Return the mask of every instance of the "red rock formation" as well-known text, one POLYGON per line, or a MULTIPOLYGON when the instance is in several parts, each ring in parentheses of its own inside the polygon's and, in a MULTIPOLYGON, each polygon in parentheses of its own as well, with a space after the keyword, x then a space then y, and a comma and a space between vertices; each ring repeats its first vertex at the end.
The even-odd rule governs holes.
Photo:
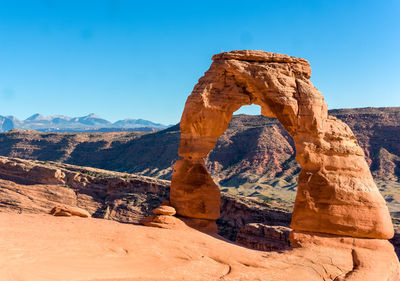
POLYGON ((211 67, 200 80, 187 100, 181 121, 181 136, 179 154, 184 158, 175 164, 171 184, 171 203, 179 215, 190 218, 214 220, 219 216, 219 191, 205 168, 203 159, 215 145, 220 135, 224 133, 235 111, 244 105, 255 104, 260 105, 264 116, 277 118, 292 137, 296 148, 296 159, 302 168, 299 178, 298 190, 293 213, 292 228, 299 231, 321 232, 348 236, 387 239, 393 237, 393 228, 386 204, 375 185, 362 151, 349 127, 338 119, 328 115, 327 106, 321 94, 310 82, 311 70, 308 62, 303 59, 259 51, 235 51, 214 55, 211 67))

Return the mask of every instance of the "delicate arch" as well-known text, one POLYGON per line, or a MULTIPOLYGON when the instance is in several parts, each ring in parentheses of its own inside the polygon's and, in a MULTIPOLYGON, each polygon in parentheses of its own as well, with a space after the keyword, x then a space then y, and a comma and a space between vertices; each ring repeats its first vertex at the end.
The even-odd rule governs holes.
POLYGON ((203 160, 215 145, 219 137, 227 128, 234 112, 244 105, 256 104, 261 106, 263 116, 276 117, 292 137, 296 148, 296 159, 302 168, 299 179, 291 226, 294 230, 330 233, 357 237, 390 238, 393 234, 393 228, 386 204, 375 185, 362 151, 349 127, 338 119, 328 115, 327 106, 322 95, 310 82, 311 70, 308 62, 303 59, 259 51, 233 51, 215 55, 210 68, 200 80, 187 100, 180 124, 181 134, 179 154, 182 158, 175 163, 172 177, 170 202, 177 209, 177 214, 189 218, 214 221, 219 217, 220 192, 208 173, 203 160))

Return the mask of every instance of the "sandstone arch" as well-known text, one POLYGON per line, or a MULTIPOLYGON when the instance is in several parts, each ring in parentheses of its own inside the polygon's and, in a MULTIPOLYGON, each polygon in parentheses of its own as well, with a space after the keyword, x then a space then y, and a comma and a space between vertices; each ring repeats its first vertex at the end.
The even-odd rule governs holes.
POLYGON ((338 119, 328 115, 327 106, 322 95, 310 82, 311 71, 309 63, 304 59, 259 51, 233 51, 215 55, 210 68, 200 80, 187 100, 181 120, 181 136, 179 154, 182 158, 174 166, 172 179, 170 200, 178 215, 200 221, 214 221, 219 217, 220 193, 207 171, 203 159, 215 145, 219 136, 226 130, 234 112, 244 105, 256 104, 260 105, 264 116, 277 118, 293 138, 296 148, 296 158, 302 169, 299 179, 291 226, 297 231, 321 232, 349 236, 387 239, 393 237, 393 229, 388 209, 373 180, 363 152, 349 127, 338 119))

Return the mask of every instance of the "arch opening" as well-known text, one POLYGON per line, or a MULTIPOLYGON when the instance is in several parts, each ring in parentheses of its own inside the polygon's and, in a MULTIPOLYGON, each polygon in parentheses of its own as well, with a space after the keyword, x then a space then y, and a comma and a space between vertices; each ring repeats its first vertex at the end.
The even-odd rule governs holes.
POLYGON ((245 105, 241 107, 236 111, 232 114, 235 116, 236 115, 240 115, 244 114, 249 115, 261 115, 261 106, 254 104, 250 104, 252 105, 245 105))
POLYGON ((234 113, 227 129, 218 139, 214 149, 205 157, 206 168, 222 192, 249 197, 279 207, 283 207, 292 212, 297 186, 297 179, 300 168, 295 158, 295 149, 293 139, 275 118, 266 117, 261 115, 261 106, 253 104, 249 106, 243 106, 234 113))

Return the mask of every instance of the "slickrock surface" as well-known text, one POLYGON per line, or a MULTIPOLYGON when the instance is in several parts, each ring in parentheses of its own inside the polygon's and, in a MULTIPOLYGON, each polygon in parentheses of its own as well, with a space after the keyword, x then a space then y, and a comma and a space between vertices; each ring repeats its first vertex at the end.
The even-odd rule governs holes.
POLYGON ((244 105, 257 104, 261 106, 261 112, 264 116, 276 118, 293 138, 296 150, 296 159, 302 168, 298 182, 298 189, 293 212, 291 225, 294 230, 329 233, 357 237, 388 239, 393 236, 393 228, 387 207, 374 182, 363 152, 350 128, 344 123, 336 118, 328 115, 327 106, 322 95, 310 82, 311 70, 307 61, 303 59, 257 51, 235 51, 214 56, 210 68, 200 80, 187 100, 180 124, 181 132, 180 144, 178 153, 183 158, 175 163, 172 177, 170 200, 179 215, 197 219, 216 220, 220 207, 219 190, 208 173, 203 160, 216 144, 218 139, 227 128, 234 112, 244 105))
MULTIPOLYGON (((323 237, 312 237, 312 243, 306 248, 298 248, 282 253, 257 251, 244 248, 218 238, 187 228, 183 230, 171 230, 117 223, 113 221, 78 217, 55 217, 48 215, 26 215, 0 213, 0 280, 43 281, 111 280, 115 281, 146 280, 265 280, 269 281, 282 280, 298 281, 343 280, 354 280, 364 269, 368 269, 369 275, 358 276, 358 280, 377 281, 391 281, 397 265, 392 260, 391 245, 386 241, 376 240, 375 244, 368 243, 366 248, 364 239, 356 239, 350 238, 325 241, 323 237)), ((308 243, 310 236, 301 233, 303 243, 308 243)))

